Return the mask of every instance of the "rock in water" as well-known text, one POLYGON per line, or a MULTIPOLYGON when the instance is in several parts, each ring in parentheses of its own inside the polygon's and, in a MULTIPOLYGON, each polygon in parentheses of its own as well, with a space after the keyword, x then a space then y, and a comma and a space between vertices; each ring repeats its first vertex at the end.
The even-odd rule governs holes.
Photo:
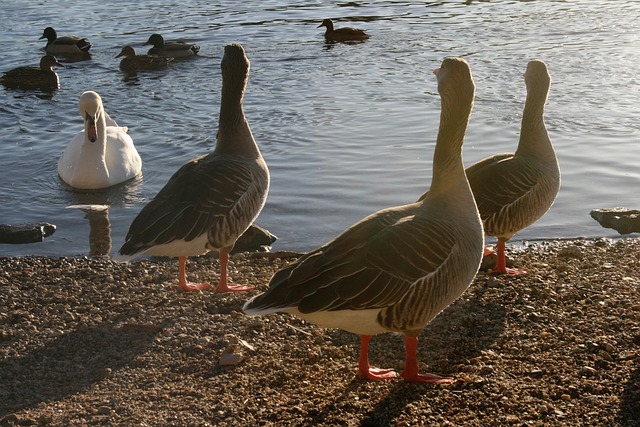
POLYGON ((44 238, 53 234, 56 229, 55 225, 47 223, 41 224, 32 224, 14 225, 0 224, 0 243, 19 244, 41 242, 44 238))
POLYGON ((611 228, 622 234, 628 234, 636 232, 640 232, 640 210, 629 209, 621 207, 615 208, 605 208, 592 210, 590 214, 592 218, 599 222, 604 228, 611 228))

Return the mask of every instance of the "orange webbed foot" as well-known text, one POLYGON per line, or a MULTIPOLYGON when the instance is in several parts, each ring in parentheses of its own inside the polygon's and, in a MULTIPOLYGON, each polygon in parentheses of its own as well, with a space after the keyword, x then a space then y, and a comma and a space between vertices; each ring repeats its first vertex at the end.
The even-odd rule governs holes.
POLYGON ((377 368, 373 367, 370 367, 366 370, 359 370, 358 377, 363 379, 376 381, 387 380, 397 378, 398 375, 396 371, 392 369, 377 368))
POLYGON ((424 373, 408 374, 404 371, 401 375, 406 381, 427 384, 448 384, 453 383, 454 379, 450 377, 444 377, 437 375, 428 373, 424 373))
POLYGON ((207 289, 211 287, 211 283, 204 283, 180 282, 178 287, 181 292, 188 292, 201 291, 207 289))
POLYGON ((244 292, 253 290, 256 288, 253 286, 236 284, 232 283, 219 283, 216 288, 215 292, 219 293, 223 293, 244 292))

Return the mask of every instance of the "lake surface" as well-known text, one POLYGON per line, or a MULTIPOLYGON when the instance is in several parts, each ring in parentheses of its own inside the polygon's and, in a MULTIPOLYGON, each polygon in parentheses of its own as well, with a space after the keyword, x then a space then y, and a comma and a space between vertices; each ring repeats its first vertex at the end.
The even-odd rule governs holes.
POLYGON ((514 237, 514 241, 578 237, 618 236, 615 231, 603 228, 588 215, 593 208, 622 206, 640 209, 640 80, 640 1, 448 1, 412 3, 404 1, 359 2, 297 1, 222 1, 215 5, 198 0, 176 2, 150 1, 117 7, 96 1, 71 2, 52 0, 45 2, 5 2, 0 10, 0 71, 39 63, 45 42, 38 39, 46 26, 53 26, 60 35, 85 35, 93 45, 91 60, 64 63, 69 67, 58 70, 62 87, 53 93, 0 89, 0 223, 50 222, 58 226, 56 233, 40 244, 0 245, 0 256, 77 256, 118 251, 133 218, 183 163, 214 148, 220 97, 220 62, 225 44, 242 43, 252 64, 245 100, 245 113, 272 174, 272 185, 268 201, 257 222, 279 237, 273 250, 309 250, 321 245, 364 216, 382 208, 414 201, 429 187, 440 105, 433 71, 446 56, 463 56, 470 62, 476 85, 476 99, 464 147, 464 161, 468 165, 492 154, 516 149, 525 94, 523 75, 528 61, 537 57, 547 62, 553 82, 546 110, 546 123, 560 162, 563 180, 558 198, 546 216, 514 237), (143 159, 143 179, 104 192, 78 193, 62 185, 57 176, 57 159, 83 123, 77 109, 79 95, 88 89, 101 93, 108 114, 128 129, 143 159), (128 43, 144 54, 143 44, 152 32, 201 45, 198 59, 173 62, 167 70, 126 75, 119 70, 116 55, 128 43), (325 44, 320 24, 323 18, 332 18, 337 26, 352 26, 368 30, 372 39, 360 44, 325 44), (109 210, 88 213, 73 205, 104 204, 109 210))

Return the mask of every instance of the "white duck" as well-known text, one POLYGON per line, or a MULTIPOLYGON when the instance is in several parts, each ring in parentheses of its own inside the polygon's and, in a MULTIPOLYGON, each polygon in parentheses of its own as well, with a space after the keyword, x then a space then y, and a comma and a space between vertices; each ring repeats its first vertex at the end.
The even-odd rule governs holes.
POLYGON ((477 272, 483 252, 482 224, 464 170, 461 153, 463 141, 472 108, 475 88, 468 64, 460 58, 446 58, 437 73, 442 105, 440 124, 434 156, 432 184, 429 193, 419 202, 378 211, 355 224, 329 243, 305 255, 273 276, 266 292, 248 301, 242 309, 249 315, 288 312, 323 327, 343 329, 361 336, 359 375, 372 381, 396 377, 394 370, 371 368, 368 359, 368 346, 372 335, 391 331, 405 334, 406 362, 402 377, 412 382, 447 383, 453 380, 429 373, 419 374, 416 355, 417 337, 427 324, 466 290, 477 272))
POLYGON ((79 111, 84 120, 84 130, 78 133, 70 142, 58 162, 58 174, 65 183, 74 188, 85 190, 93 190, 107 188, 124 182, 138 176, 141 172, 142 161, 133 143, 132 139, 127 133, 127 127, 119 127, 116 122, 111 119, 104 109, 101 97, 96 92, 89 91, 82 93, 79 103, 79 111))
POLYGON ((141 255, 179 256, 179 289, 183 291, 201 290, 211 287, 209 283, 194 284, 187 281, 185 269, 187 257, 204 254, 212 250, 218 251, 220 260, 220 275, 215 292, 235 292, 251 290, 252 286, 229 283, 227 277, 227 266, 229 254, 236 241, 258 216, 266 201, 270 180, 268 168, 254 139, 243 111, 242 102, 249 74, 250 63, 241 44, 226 45, 221 65, 222 75, 222 91, 216 147, 213 152, 196 158, 182 166, 152 200, 143 208, 131 224, 123 245, 114 260, 125 261, 141 255))

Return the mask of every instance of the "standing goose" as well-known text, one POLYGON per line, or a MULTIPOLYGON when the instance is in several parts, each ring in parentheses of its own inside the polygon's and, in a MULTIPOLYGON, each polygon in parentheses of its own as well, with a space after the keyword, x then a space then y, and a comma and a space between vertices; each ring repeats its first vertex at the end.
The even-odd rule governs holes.
POLYGON ((63 181, 72 187, 85 190, 102 189, 119 184, 138 176, 141 172, 142 161, 125 127, 119 127, 109 116, 104 109, 101 97, 96 92, 88 91, 81 94, 79 105, 79 111, 84 120, 84 130, 79 132, 70 142, 58 162, 58 174, 63 181))
POLYGON ((124 71, 151 70, 155 70, 165 68, 173 59, 173 58, 144 55, 136 55, 135 49, 130 46, 125 46, 115 58, 124 57, 120 63, 120 69, 124 71))
POLYGON ((494 270, 498 273, 519 274, 525 270, 506 268, 505 244, 517 232, 534 223, 545 214, 554 202, 560 187, 560 172, 558 162, 544 122, 544 107, 549 93, 551 80, 545 62, 538 60, 531 60, 524 75, 527 89, 527 93, 522 120, 519 143, 515 153, 497 154, 482 160, 469 167, 466 172, 483 222, 485 235, 497 237, 497 262, 494 270))
POLYGON ((434 156, 431 192, 419 202, 378 211, 352 226, 332 241, 300 258, 274 275, 266 292, 247 301, 242 309, 250 316, 286 311, 325 328, 338 328, 361 335, 359 375, 374 381, 396 377, 394 370, 371 368, 368 361, 368 345, 372 335, 392 331, 405 335, 406 361, 402 377, 412 382, 447 383, 453 379, 418 372, 416 353, 418 335, 427 324, 466 290, 477 272, 483 251, 482 225, 464 170, 462 159, 462 144, 472 107, 475 88, 468 64, 461 58, 447 58, 436 72, 442 107, 440 124, 434 156))
POLYGON ((20 88, 59 88, 59 78, 57 74, 53 69, 54 66, 65 67, 52 55, 44 55, 40 61, 39 67, 29 66, 19 67, 4 73, 0 78, 0 82, 7 87, 20 88))
POLYGON ((40 39, 46 38, 48 41, 46 47, 46 52, 53 54, 87 54, 92 45, 84 37, 68 36, 58 37, 56 31, 51 27, 46 27, 40 39))
POLYGON ((131 225, 125 240, 116 259, 125 261, 134 257, 144 255, 179 256, 179 289, 183 291, 201 290, 210 287, 209 283, 195 284, 187 282, 185 270, 187 256, 201 255, 212 250, 219 250, 220 264, 220 275, 216 292, 248 291, 254 287, 227 283, 227 265, 230 251, 238 238, 255 220, 264 206, 269 188, 269 174, 267 166, 253 137, 243 111, 242 101, 249 74, 250 64, 240 44, 226 45, 221 67, 222 73, 222 92, 216 148, 212 153, 195 158, 180 168, 154 198, 140 212, 131 225))
POLYGON ((347 27, 339 28, 334 30, 334 25, 332 19, 324 19, 322 23, 317 28, 326 27, 326 32, 325 30, 324 36, 327 41, 339 42, 348 41, 354 41, 365 40, 370 37, 365 31, 358 29, 347 27))
POLYGON ((149 49, 148 54, 163 57, 180 58, 194 56, 199 52, 200 48, 198 45, 185 43, 180 41, 175 41, 165 42, 163 38, 160 34, 152 34, 144 45, 153 45, 152 49, 149 49))

